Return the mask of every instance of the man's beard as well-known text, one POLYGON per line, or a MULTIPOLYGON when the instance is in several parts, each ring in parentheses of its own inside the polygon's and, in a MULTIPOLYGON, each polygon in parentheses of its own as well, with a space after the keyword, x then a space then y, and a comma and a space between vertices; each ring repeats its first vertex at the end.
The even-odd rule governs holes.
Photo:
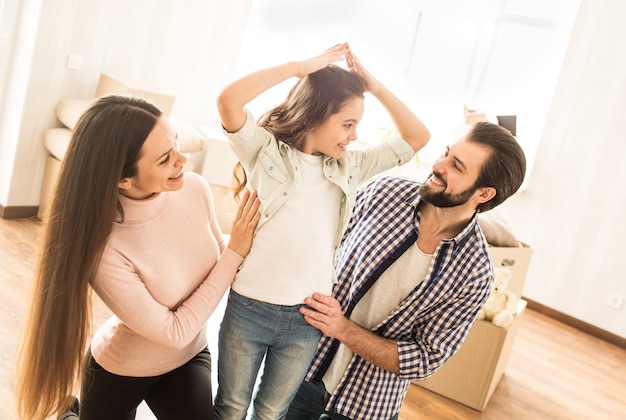
MULTIPOLYGON (((433 205, 433 206, 441 208, 447 208, 459 206, 465 204, 472 196, 478 188, 475 184, 458 194, 452 194, 448 193, 444 190, 439 192, 432 192, 430 187, 426 181, 419 187, 419 192, 422 200, 433 205)), ((435 176, 438 180, 443 181, 439 175, 435 174, 431 174, 427 179, 428 180, 431 176, 435 176)))

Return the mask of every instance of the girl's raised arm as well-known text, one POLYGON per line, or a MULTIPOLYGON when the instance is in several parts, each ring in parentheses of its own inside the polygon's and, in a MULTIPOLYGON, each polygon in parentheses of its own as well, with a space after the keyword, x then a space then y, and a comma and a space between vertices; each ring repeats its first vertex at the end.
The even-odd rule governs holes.
POLYGON ((377 98, 389 114, 399 134, 416 152, 426 145, 430 137, 429 131, 421 121, 405 104, 380 82, 370 74, 356 57, 350 49, 346 55, 346 60, 349 70, 358 74, 362 77, 366 84, 365 90, 377 98))
POLYGON ((348 43, 334 45, 321 54, 301 61, 294 61, 260 70, 249 74, 231 83, 222 91, 217 100, 218 110, 224 128, 231 133, 237 131, 244 125, 246 117, 244 106, 265 91, 274 86, 292 77, 303 77, 332 63, 344 59, 345 55, 349 50, 348 43))

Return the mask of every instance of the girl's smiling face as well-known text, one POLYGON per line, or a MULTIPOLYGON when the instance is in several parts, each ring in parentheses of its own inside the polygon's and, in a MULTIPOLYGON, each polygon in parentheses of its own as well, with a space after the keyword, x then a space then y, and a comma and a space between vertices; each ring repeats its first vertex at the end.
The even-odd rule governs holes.
POLYGON ((188 159, 178 151, 177 145, 176 134, 172 129, 166 116, 161 116, 143 144, 140 153, 140 157, 137 163, 137 173, 134 177, 122 179, 119 184, 120 192, 127 197, 135 199, 146 199, 155 193, 179 190, 182 186, 184 177, 183 166, 188 159))
POLYGON ((304 146, 302 152, 313 155, 325 155, 339 160, 346 150, 349 143, 357 139, 357 134, 356 129, 363 116, 364 108, 364 98, 356 97, 347 101, 338 113, 332 115, 321 125, 307 134, 304 146))

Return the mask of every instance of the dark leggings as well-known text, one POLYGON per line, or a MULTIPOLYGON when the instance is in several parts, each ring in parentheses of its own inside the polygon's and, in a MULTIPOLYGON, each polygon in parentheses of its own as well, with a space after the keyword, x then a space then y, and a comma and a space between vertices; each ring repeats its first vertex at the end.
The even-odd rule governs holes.
POLYGON ((80 420, 112 420, 110 419, 131 420, 135 418, 137 406, 144 400, 157 418, 161 420, 170 419, 214 419, 211 383, 211 356, 206 348, 184 365, 163 375, 148 377, 129 377, 116 375, 108 372, 95 361, 90 352, 87 353, 83 368, 82 391, 80 405, 80 420))

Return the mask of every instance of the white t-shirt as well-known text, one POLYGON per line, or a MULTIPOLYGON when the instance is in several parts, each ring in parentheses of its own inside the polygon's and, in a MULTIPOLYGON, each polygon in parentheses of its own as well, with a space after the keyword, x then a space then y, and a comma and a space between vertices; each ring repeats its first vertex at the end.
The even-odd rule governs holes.
MULTIPOLYGON (((405 252, 387 269, 367 292, 353 310, 350 319, 366 329, 373 329, 383 322, 407 295, 424 280, 427 274, 433 255, 423 253, 415 244, 405 252)), ((323 378, 324 384, 328 393, 333 394, 337 386, 341 380, 353 356, 353 352, 345 345, 341 344, 332 362, 323 378)))
POLYGON ((278 305, 294 305, 303 303, 304 298, 316 291, 330 296, 332 289, 333 269, 333 244, 339 221, 339 211, 342 193, 339 187, 326 179, 323 173, 323 156, 315 156, 296 151, 300 164, 295 168, 297 172, 295 187, 288 199, 266 223, 258 229, 249 253, 232 286, 236 292, 250 298, 278 305))

